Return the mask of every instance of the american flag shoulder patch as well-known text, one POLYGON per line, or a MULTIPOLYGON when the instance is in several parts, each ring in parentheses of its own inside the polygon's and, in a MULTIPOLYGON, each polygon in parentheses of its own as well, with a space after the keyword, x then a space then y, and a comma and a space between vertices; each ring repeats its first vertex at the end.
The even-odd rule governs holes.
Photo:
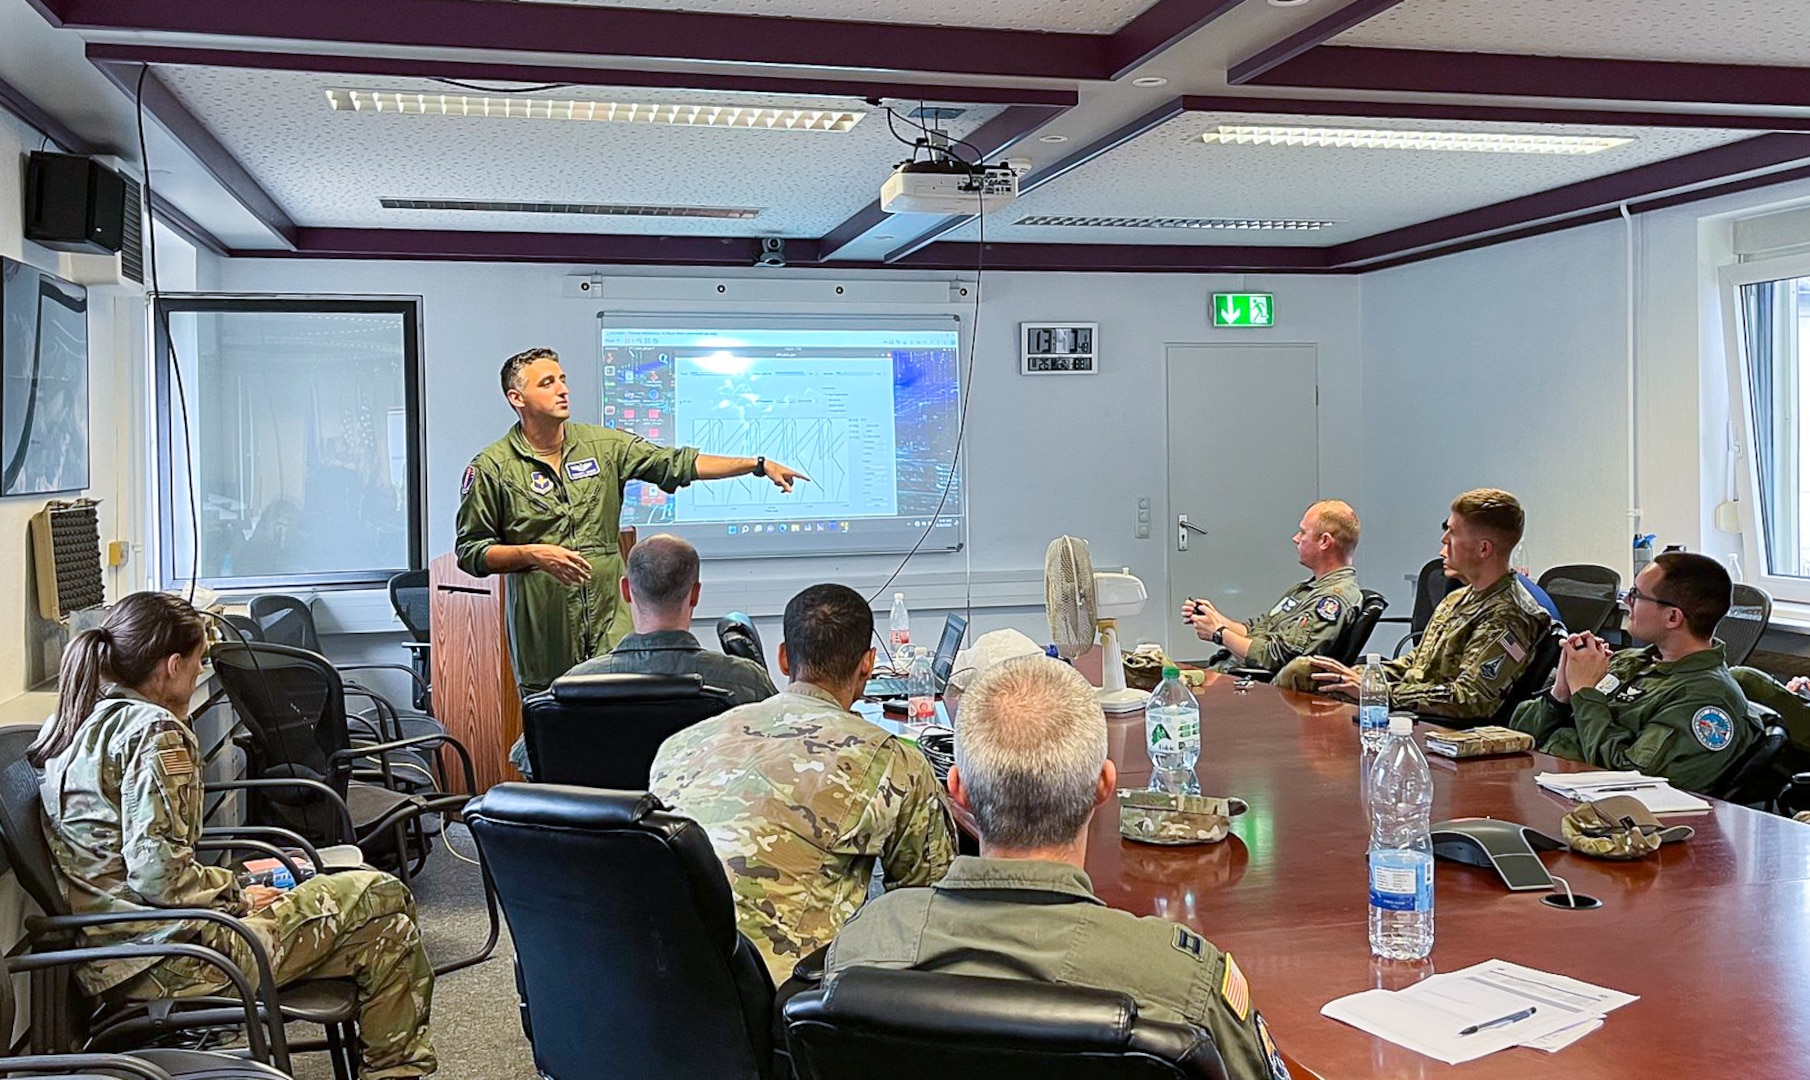
POLYGON ((1227 952, 1224 956, 1224 972, 1222 980, 1221 993, 1222 999, 1240 1023, 1246 1022, 1250 1011, 1250 999, 1247 981, 1231 955, 1227 952))
POLYGON ((157 751, 160 766, 167 775, 174 777, 192 775, 195 770, 193 761, 187 750, 182 748, 170 748, 157 751))
POLYGON ((1505 633, 1500 641, 1504 650, 1517 664, 1526 658, 1526 651, 1518 642, 1512 634, 1505 633))

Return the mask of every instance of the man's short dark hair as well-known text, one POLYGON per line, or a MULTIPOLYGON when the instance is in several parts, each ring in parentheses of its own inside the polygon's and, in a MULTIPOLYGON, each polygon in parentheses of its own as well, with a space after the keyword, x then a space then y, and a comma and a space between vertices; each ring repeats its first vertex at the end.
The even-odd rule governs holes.
POLYGON ((1654 558, 1663 575, 1656 591, 1657 598, 1675 605, 1684 616, 1688 628, 1694 636, 1705 639, 1712 637, 1719 623, 1727 613, 1732 603, 1732 581, 1726 569, 1717 560, 1701 554, 1682 552, 1665 552, 1654 558))
POLYGON ((506 395, 511 389, 520 389, 520 375, 521 369, 538 360, 549 359, 558 362, 558 354, 551 348, 537 347, 525 350, 510 357, 504 362, 501 371, 501 386, 506 395))
POLYGON ((671 610, 684 605, 699 579, 699 556, 694 546, 681 538, 668 534, 660 534, 640 541, 631 550, 627 563, 627 575, 632 595, 638 604, 652 609, 671 610))
POLYGON ((1523 539, 1526 514, 1514 495, 1501 489, 1479 488, 1461 494, 1451 505, 1451 511, 1479 530, 1488 534, 1506 555, 1523 539))
POLYGON ((784 640, 794 677, 817 679, 838 683, 846 681, 854 675, 868 650, 874 633, 873 613, 865 599, 854 590, 840 584, 821 584, 807 588, 792 598, 785 609, 783 625, 784 640))

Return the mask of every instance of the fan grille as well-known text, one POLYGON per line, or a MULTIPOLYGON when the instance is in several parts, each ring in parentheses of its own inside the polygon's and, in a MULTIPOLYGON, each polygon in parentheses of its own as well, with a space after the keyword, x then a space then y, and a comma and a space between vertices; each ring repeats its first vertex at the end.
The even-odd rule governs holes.
POLYGON ((1046 607, 1052 638, 1061 656, 1069 660, 1084 655, 1093 648, 1097 623, 1091 557, 1086 541, 1070 536, 1062 536, 1051 542, 1046 552, 1045 569, 1046 607))

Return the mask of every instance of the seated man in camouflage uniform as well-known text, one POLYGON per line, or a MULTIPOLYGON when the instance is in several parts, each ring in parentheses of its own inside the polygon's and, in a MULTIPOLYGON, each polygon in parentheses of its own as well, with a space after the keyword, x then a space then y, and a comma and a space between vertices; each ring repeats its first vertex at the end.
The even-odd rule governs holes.
POLYGON ((1242 623, 1225 617, 1209 601, 1194 599, 1185 604, 1182 613, 1200 639, 1221 646, 1223 651, 1209 663, 1208 669, 1224 671, 1237 667, 1261 668, 1274 672, 1294 658, 1325 650, 1357 615, 1362 597, 1351 560, 1360 536, 1360 522, 1349 504, 1336 500, 1323 500, 1308 507, 1293 538, 1300 564, 1312 572, 1312 577, 1290 589, 1265 613, 1242 623))
POLYGON ((777 697, 736 708, 673 735, 659 748, 649 789, 672 808, 702 824, 726 867, 736 902, 738 926, 762 954, 776 982, 784 981, 798 960, 828 942, 867 897, 876 868, 882 870, 885 887, 928 885, 942 877, 954 855, 954 829, 929 761, 918 750, 850 711, 873 669, 873 613, 861 595, 843 586, 830 584, 808 587, 787 604, 778 663, 794 681, 777 697))
MULTIPOLYGON (((1511 553, 1524 532, 1525 516, 1513 494, 1487 487, 1466 492, 1453 501, 1444 528, 1440 553, 1448 571, 1468 583, 1441 601, 1415 648, 1406 656, 1384 663, 1390 686, 1390 707, 1462 722, 1480 722, 1493 716, 1503 705, 1506 694, 1524 669, 1539 637, 1547 631, 1551 619, 1518 582, 1510 564, 1511 553)), ((1285 666, 1273 682, 1281 689, 1357 694, 1360 672, 1324 657, 1302 657, 1285 666)))
POLYGON ((1747 713, 1747 700, 1727 668, 1722 645, 1712 635, 1730 605, 1731 585, 1728 573, 1717 560, 1697 554, 1668 551, 1642 570, 1625 598, 1630 635, 1651 645, 1611 654, 1607 646, 1588 633, 1569 638, 1550 692, 1517 708, 1509 726, 1534 735, 1542 751, 1608 769, 1631 769, 1668 779, 1681 789, 1710 793, 1731 774, 1761 733, 1747 713))
MULTIPOLYGON (((678 537, 663 533, 641 541, 630 551, 624 576, 618 580, 619 595, 630 611, 635 631, 620 640, 607 654, 578 663, 566 675, 625 673, 701 675, 706 685, 728 691, 733 705, 747 704, 769 698, 778 693, 763 665, 705 648, 691 632, 693 615, 701 594, 698 553, 693 545, 678 537)), ((510 752, 510 761, 524 776, 532 780, 524 737, 518 737, 510 752)))
POLYGON ((1177 923, 1109 908, 1094 893, 1084 868, 1088 831, 1095 809, 1115 796, 1116 771, 1108 756, 1108 728, 1095 691, 1072 667, 1039 655, 1005 660, 982 673, 964 695, 948 789, 955 803, 971 812, 980 830, 980 857, 959 856, 943 879, 928 889, 901 890, 868 903, 831 943, 824 961, 825 977, 856 966, 931 970, 947 974, 1082 984, 1130 993, 1144 1018, 1195 1024, 1209 1031, 1234 1080, 1267 1080, 1288 1074, 1235 962, 1195 931, 1177 923))

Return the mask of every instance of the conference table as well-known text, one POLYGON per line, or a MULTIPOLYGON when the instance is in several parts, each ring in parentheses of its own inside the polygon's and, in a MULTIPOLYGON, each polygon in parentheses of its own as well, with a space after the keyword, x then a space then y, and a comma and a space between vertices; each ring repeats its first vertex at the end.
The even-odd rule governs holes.
MULTIPOLYGON (((1548 869, 1603 905, 1590 911, 1561 910, 1540 903, 1541 892, 1510 893, 1490 870, 1438 860, 1435 879, 1436 938, 1431 958, 1419 964, 1374 960, 1367 942, 1366 822, 1359 800, 1360 743, 1351 705, 1211 674, 1200 689, 1202 756, 1197 769, 1204 794, 1238 796, 1250 804, 1224 842, 1206 846, 1162 847, 1121 840, 1116 802, 1103 807, 1090 828, 1086 868, 1099 896, 1113 907, 1185 923, 1234 956, 1296 1077, 1563 1077, 1569 1080, 1633 1076, 1778 1078, 1810 1076, 1810 826, 1718 801, 1709 813, 1672 817, 1697 829, 1694 838, 1634 862, 1601 861, 1562 850, 1542 855, 1548 869), (1555 1055, 1519 1047, 1455 1067, 1401 1048, 1318 1013, 1333 998, 1374 987, 1398 989, 1436 972, 1448 972, 1497 958, 1639 995, 1640 1000, 1611 1013, 1603 1027, 1555 1055)), ((1544 754, 1525 754, 1458 761, 1429 756, 1436 791, 1432 820, 1486 815, 1520 822, 1555 836, 1571 803, 1536 787, 1535 773, 1585 768, 1544 754)), ((1110 753, 1125 788, 1147 786, 1150 771, 1141 713, 1109 719, 1110 753)))

